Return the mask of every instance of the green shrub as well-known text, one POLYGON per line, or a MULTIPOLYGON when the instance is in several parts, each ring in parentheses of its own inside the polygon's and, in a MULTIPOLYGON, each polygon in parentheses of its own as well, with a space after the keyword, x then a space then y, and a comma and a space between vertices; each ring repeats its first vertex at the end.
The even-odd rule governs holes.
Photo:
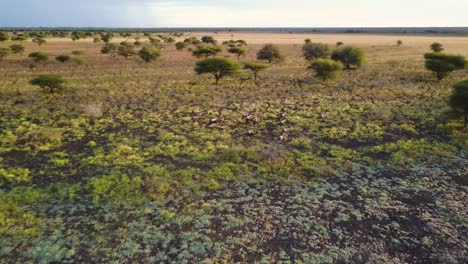
POLYGON ((51 94, 55 92, 57 92, 63 90, 63 86, 66 82, 64 78, 60 75, 56 74, 42 74, 44 75, 40 75, 29 82, 33 85, 36 85, 45 90, 48 90, 51 94))
POLYGON ((226 58, 211 58, 196 62, 195 72, 198 74, 207 74, 205 73, 212 74, 215 78, 217 85, 219 82, 219 80, 225 76, 231 75, 238 72, 240 68, 240 65, 234 61, 226 58))
POLYGON ((108 54, 114 56, 115 56, 116 53, 118 49, 118 46, 115 44, 111 43, 107 43, 102 47, 101 52, 103 54, 108 54))
POLYGON ((64 55, 60 55, 55 58, 58 61, 64 63, 70 60, 72 58, 68 55, 62 54, 64 55))
POLYGON ((312 61, 309 67, 310 69, 314 70, 316 77, 320 78, 321 80, 325 81, 329 79, 336 78, 338 74, 342 71, 343 67, 342 63, 340 62, 329 59, 316 59, 312 61))
POLYGON ((7 34, 3 32, 0 32, 0 42, 8 41, 10 38, 11 37, 7 34))
POLYGON ((260 63, 254 62, 245 62, 244 65, 244 69, 250 70, 252 73, 254 77, 255 82, 256 81, 258 77, 259 72, 263 71, 264 69, 268 68, 268 65, 260 63))
POLYGON ((130 178, 126 176, 109 175, 98 178, 93 178, 89 180, 88 185, 88 189, 91 193, 93 203, 97 205, 103 200, 107 200, 113 203, 119 203, 123 202, 132 203, 136 203, 141 200, 142 196, 141 195, 143 183, 142 179, 139 177, 130 178))
POLYGON ((119 55, 125 58, 125 60, 128 60, 128 58, 136 54, 135 49, 134 51, 134 46, 128 43, 124 42, 122 42, 118 48, 118 55, 119 55))
POLYGON ((184 42, 177 42, 175 45, 176 49, 179 50, 179 51, 184 49, 185 47, 186 49, 187 44, 184 42))
POLYGON ((214 46, 217 42, 213 37, 209 36, 203 36, 201 39, 202 42, 205 43, 210 44, 214 44, 214 46))
POLYGON ((241 56, 245 56, 246 52, 246 49, 241 47, 232 47, 228 49, 228 52, 232 54, 235 54, 237 56, 237 60, 241 60, 240 59, 241 56))
POLYGON ((13 54, 22 54, 24 52, 25 48, 23 45, 18 44, 14 44, 10 46, 10 48, 13 54))
POLYGON ((7 57, 7 56, 11 54, 11 52, 12 52, 10 48, 0 48, 0 61, 7 57))
POLYGON ((442 52, 444 49, 442 44, 436 42, 430 45, 430 49, 434 52, 442 52))
POLYGON ((464 115, 464 126, 468 128, 468 79, 467 79, 457 83, 453 86, 454 89, 452 94, 449 100, 449 104, 454 111, 463 113, 464 115))
POLYGON ((257 55, 257 59, 260 60, 266 60, 270 63, 274 61, 279 61, 283 58, 278 47, 275 45, 271 44, 267 44, 261 48, 258 52, 257 55))
POLYGON ((453 55, 435 52, 431 53, 424 54, 425 60, 425 65, 427 69, 435 73, 438 80, 441 80, 447 76, 451 72, 457 70, 464 69, 467 64, 465 57, 458 55, 453 55))
POLYGON ((345 67, 346 69, 350 69, 352 67, 359 67, 364 64, 366 60, 364 51, 361 49, 349 46, 345 46, 337 49, 332 53, 331 58, 336 61, 340 61, 345 67))
POLYGON ((29 54, 29 58, 34 59, 32 60, 36 63, 42 63, 48 60, 48 55, 46 53, 42 52, 34 52, 29 54))
POLYGON ((209 46, 201 44, 200 44, 193 50, 192 51, 192 55, 199 59, 199 58, 203 57, 207 57, 214 56, 219 53, 221 52, 221 48, 214 46, 209 46))
POLYGON ((160 56, 160 52, 158 48, 154 46, 150 45, 148 46, 146 46, 141 49, 138 54, 140 58, 141 58, 147 63, 154 61, 160 56))
POLYGON ((320 43, 309 43, 311 42, 304 44, 303 48, 302 49, 304 58, 307 60, 310 60, 322 58, 326 58, 330 55, 330 51, 328 45, 320 43))

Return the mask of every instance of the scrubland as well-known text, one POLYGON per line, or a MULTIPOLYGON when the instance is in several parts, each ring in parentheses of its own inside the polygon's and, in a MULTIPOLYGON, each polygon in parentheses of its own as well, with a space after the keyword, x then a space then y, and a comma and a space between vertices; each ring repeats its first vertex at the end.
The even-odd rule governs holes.
POLYGON ((187 50, 177 51, 173 45, 167 45, 156 62, 146 63, 135 57, 127 59, 100 54, 101 44, 83 40, 48 39, 44 46, 25 41, 25 55, 11 55, 0 63, 0 263, 41 262, 219 263, 223 262, 342 263, 467 263, 467 220, 468 134, 461 117, 452 115, 446 103, 454 82, 468 77, 468 70, 458 71, 439 82, 424 67, 423 55, 431 43, 437 41, 444 44, 446 52, 468 56, 468 37, 455 37, 375 35, 227 34, 212 35, 218 40, 246 39, 248 53, 241 61, 252 61, 263 43, 277 43, 286 59, 272 65, 254 83, 248 72, 222 79, 217 86, 209 76, 197 76, 193 70, 196 61, 187 50), (359 69, 343 71, 338 79, 323 82, 314 78, 301 54, 301 46, 305 38, 334 46, 337 41, 364 48, 369 62, 359 69), (65 92, 47 95, 28 82, 40 73, 59 73, 68 81, 65 92), (26 53, 43 50, 52 57, 77 50, 82 51, 80 63, 51 61, 31 70, 26 53), (404 45, 395 45, 400 38, 404 45))

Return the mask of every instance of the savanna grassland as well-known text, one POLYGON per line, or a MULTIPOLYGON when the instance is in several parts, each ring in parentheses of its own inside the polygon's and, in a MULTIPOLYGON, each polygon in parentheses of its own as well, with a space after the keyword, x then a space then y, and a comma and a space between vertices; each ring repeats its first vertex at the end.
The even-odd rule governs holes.
MULTIPOLYGON (((165 44, 156 62, 146 63, 136 56, 128 58, 101 54, 102 44, 86 39, 73 42, 69 39, 47 38, 47 43, 40 46, 29 41, 22 43, 26 49, 23 55, 15 54, 0 61, 0 263, 94 263, 98 262, 135 263, 467 263, 468 212, 467 208, 468 134, 461 115, 454 115, 447 103, 454 83, 468 77, 468 70, 456 71, 440 82, 424 66, 424 55, 433 41, 443 43, 446 52, 468 56, 468 37, 335 34, 312 35, 292 34, 211 34, 216 40, 243 39, 248 43, 246 56, 239 61, 254 61, 258 50, 266 43, 278 44, 284 59, 261 72, 256 83, 247 70, 221 80, 218 86, 210 75, 195 75, 194 68, 197 59, 186 49, 179 51, 171 44, 165 44), (324 82, 315 78, 300 52, 305 38, 334 46, 339 42, 363 48, 368 63, 357 69, 343 71, 338 78, 324 82), (30 80, 43 73, 61 74, 67 82, 62 93, 49 94, 30 84, 30 80), (33 68, 27 54, 40 50, 49 54, 49 61, 33 68), (74 60, 63 63, 53 60, 56 55, 73 53, 74 60)), ((0 47, 7 47, 14 42, 6 40, 0 47)), ((224 46, 222 56, 231 56, 224 46)), ((188 32, 178 40, 192 36, 188 32)), ((126 39, 114 39, 115 44, 126 39)))

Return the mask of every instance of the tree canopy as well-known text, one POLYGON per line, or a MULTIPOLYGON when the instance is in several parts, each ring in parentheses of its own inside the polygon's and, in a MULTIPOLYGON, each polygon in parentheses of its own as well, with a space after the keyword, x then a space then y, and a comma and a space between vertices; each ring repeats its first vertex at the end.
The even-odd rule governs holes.
POLYGON ((230 59, 226 58, 217 57, 215 58, 210 58, 199 61, 196 63, 195 72, 200 75, 201 74, 212 74, 215 78, 217 85, 220 79, 226 76, 234 74, 240 70, 240 65, 236 62, 230 59))
POLYGON ((362 49, 349 46, 346 46, 338 48, 332 52, 331 58, 336 61, 340 61, 345 67, 346 69, 350 69, 352 67, 359 67, 363 65, 366 61, 365 53, 362 49))

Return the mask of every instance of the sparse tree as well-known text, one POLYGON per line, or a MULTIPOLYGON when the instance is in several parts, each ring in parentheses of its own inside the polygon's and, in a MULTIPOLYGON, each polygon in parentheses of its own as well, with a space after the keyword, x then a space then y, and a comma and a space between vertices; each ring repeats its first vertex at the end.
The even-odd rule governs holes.
POLYGON ((217 43, 217 42, 213 37, 209 36, 203 36, 201 40, 204 43, 216 45, 217 43))
POLYGON ((64 78, 60 75, 56 74, 43 74, 35 78, 30 81, 30 84, 38 86, 42 89, 47 91, 52 94, 56 92, 59 92, 63 90, 63 87, 66 82, 64 78))
POLYGON ((70 60, 72 58, 69 55, 64 54, 60 55, 54 58, 58 61, 64 63, 70 60))
POLYGON ((244 40, 236 40, 237 45, 240 47, 242 47, 247 46, 247 42, 244 40))
POLYGON ((449 100, 449 104, 454 111, 462 113, 464 116, 464 128, 468 127, 468 79, 467 79, 457 83, 453 86, 453 92, 449 100))
POLYGON ((86 37, 85 33, 77 31, 73 31, 75 32, 72 32, 70 36, 73 42, 74 41, 78 41, 83 38, 87 38, 86 37))
POLYGON ((312 60, 310 64, 309 69, 311 69, 315 72, 315 76, 320 79, 324 81, 331 79, 336 78, 343 68, 343 64, 341 62, 332 60, 330 59, 319 58, 319 59, 312 60))
POLYGON ((434 52, 442 52, 444 50, 443 45, 437 42, 434 43, 430 45, 430 49, 434 52))
POLYGON ((10 38, 10 36, 6 33, 4 32, 0 32, 0 42, 8 41, 10 38))
POLYGON ((25 49, 25 47, 19 44, 14 44, 10 46, 10 48, 13 54, 23 54, 23 53, 25 49))
POLYGON ((259 50, 257 54, 257 59, 260 60, 266 60, 270 63, 272 63, 274 61, 280 61, 282 58, 282 56, 278 47, 272 44, 267 44, 259 50))
POLYGON ((258 75, 259 73, 269 67, 268 66, 268 65, 262 63, 254 62, 245 62, 244 65, 244 69, 250 70, 252 72, 255 82, 258 78, 258 75))
POLYGON ((32 59, 35 63, 42 63, 48 60, 48 55, 46 53, 42 52, 32 52, 34 53, 30 53, 28 57, 32 59))
POLYGON ((12 36, 12 41, 18 41, 22 42, 27 40, 29 37, 30 36, 26 33, 22 34, 18 34, 13 37, 12 36))
POLYGON ((347 69, 351 69, 351 67, 359 67, 364 64, 366 60, 364 51, 361 49, 349 46, 345 46, 337 49, 332 53, 331 58, 336 61, 340 61, 345 67, 347 69))
POLYGON ((138 54, 140 58, 142 58, 145 62, 150 63, 148 62, 155 61, 160 55, 160 51, 157 47, 150 45, 143 47, 139 52, 138 54))
POLYGON ((427 69, 435 73, 438 80, 441 80, 447 76, 450 72, 466 68, 467 62, 464 56, 458 55, 453 55, 436 52, 432 52, 434 53, 429 53, 425 54, 425 65, 427 69))
POLYGON ((221 52, 221 48, 220 48, 216 46, 208 46, 206 45, 201 44, 197 45, 196 49, 192 50, 192 55, 199 59, 199 58, 203 57, 207 57, 214 56, 221 52))
POLYGON ((228 52, 232 54, 235 54, 237 58, 238 62, 239 61, 241 56, 245 56, 246 52, 246 49, 242 47, 232 47, 228 49, 228 52))
POLYGON ((96 36, 93 40, 93 43, 97 43, 101 42, 101 39, 97 37, 96 36))
POLYGON ((328 45, 320 43, 309 43, 311 42, 304 44, 302 49, 304 58, 307 60, 311 60, 321 58, 325 58, 330 56, 330 51, 328 45))
POLYGON ((0 61, 7 57, 8 56, 12 53, 10 48, 0 48, 0 61))
POLYGON ((201 74, 212 74, 215 78, 217 86, 220 79, 226 76, 236 74, 240 69, 240 65, 236 62, 230 59, 217 57, 218 58, 210 58, 196 62, 195 72, 200 75, 201 74))

